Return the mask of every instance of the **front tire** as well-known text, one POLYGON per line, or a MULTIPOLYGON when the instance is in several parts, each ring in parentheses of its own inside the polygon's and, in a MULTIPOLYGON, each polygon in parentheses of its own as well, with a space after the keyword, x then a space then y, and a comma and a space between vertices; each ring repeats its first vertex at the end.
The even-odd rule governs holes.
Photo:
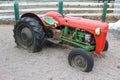
POLYGON ((92 55, 83 49, 79 48, 75 48, 77 49, 73 49, 70 53, 68 57, 68 59, 70 66, 74 66, 72 67, 79 68, 81 71, 86 72, 90 72, 92 70, 94 63, 94 59, 93 61, 92 55))
POLYGON ((20 47, 21 47, 28 50, 32 52, 37 52, 41 50, 42 48, 42 47, 44 40, 45 34, 43 30, 43 26, 40 25, 38 21, 32 18, 28 17, 24 17, 20 19, 16 24, 13 31, 14 32, 14 36, 15 42, 19 48, 20 47))

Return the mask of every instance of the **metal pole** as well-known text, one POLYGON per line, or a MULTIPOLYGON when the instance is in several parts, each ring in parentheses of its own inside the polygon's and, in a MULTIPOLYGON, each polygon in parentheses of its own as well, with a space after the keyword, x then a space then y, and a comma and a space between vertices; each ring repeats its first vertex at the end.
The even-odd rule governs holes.
MULTIPOLYGON (((64 1, 60 0, 58 4, 58 11, 63 17, 63 2, 64 1)), ((68 33, 68 29, 69 29, 66 25, 63 31, 63 34, 67 35, 68 33)))
POLYGON ((105 1, 104 3, 102 15, 102 20, 104 23, 106 19, 106 15, 108 6, 108 1, 105 1))
POLYGON ((15 21, 17 22, 19 19, 19 4, 17 0, 16 0, 14 4, 14 9, 15 21))
POLYGON ((58 4, 58 11, 62 16, 63 14, 63 2, 64 1, 60 0, 58 4))

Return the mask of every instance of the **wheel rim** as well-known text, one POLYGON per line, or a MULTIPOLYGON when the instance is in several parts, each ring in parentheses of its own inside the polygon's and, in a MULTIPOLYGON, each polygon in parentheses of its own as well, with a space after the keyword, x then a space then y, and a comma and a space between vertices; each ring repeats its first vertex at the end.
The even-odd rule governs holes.
POLYGON ((18 33, 17 36, 18 44, 24 48, 27 48, 31 46, 33 42, 33 36, 32 32, 30 28, 24 25, 20 25, 17 32, 18 33))
POLYGON ((72 66, 78 68, 82 71, 84 71, 87 67, 87 60, 86 62, 85 58, 81 57, 83 56, 78 55, 74 57, 73 56, 72 62, 72 66))

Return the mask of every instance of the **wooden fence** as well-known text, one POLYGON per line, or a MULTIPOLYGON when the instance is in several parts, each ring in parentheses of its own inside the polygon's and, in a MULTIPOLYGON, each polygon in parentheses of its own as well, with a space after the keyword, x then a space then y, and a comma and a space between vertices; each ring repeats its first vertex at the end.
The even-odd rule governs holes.
MULTIPOLYGON (((88 16, 88 17, 90 16, 95 17, 102 16, 103 4, 104 3, 85 3, 81 2, 83 3, 79 2, 64 2, 64 6, 63 11, 64 9, 64 14, 70 16, 78 16, 82 17, 81 16, 83 17, 88 16)), ((58 9, 58 2, 46 2, 42 3, 43 2, 39 3, 19 3, 20 9, 20 15, 22 15, 24 13, 29 12, 33 12, 39 15, 41 15, 45 13, 45 12, 52 11, 57 11, 58 9)), ((13 6, 14 4, 12 3, 10 4, 1 4, 0 7, 0 19, 10 19, 14 20, 14 6, 13 6)), ((107 9, 108 11, 107 16, 111 16, 118 15, 120 16, 120 14, 113 14, 114 9, 113 5, 114 7, 113 3, 108 3, 109 8, 107 9)))

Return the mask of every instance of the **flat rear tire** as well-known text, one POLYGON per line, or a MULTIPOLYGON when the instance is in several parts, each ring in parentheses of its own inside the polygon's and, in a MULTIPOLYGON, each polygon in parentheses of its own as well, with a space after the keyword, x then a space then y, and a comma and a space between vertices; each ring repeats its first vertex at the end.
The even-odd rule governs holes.
POLYGON ((43 29, 43 26, 40 25, 38 21, 32 18, 28 17, 24 17, 22 18, 18 21, 14 27, 14 31, 13 29, 15 42, 19 48, 20 47, 21 47, 30 51, 34 53, 35 52, 37 52, 41 50, 44 42, 45 33, 43 29))

